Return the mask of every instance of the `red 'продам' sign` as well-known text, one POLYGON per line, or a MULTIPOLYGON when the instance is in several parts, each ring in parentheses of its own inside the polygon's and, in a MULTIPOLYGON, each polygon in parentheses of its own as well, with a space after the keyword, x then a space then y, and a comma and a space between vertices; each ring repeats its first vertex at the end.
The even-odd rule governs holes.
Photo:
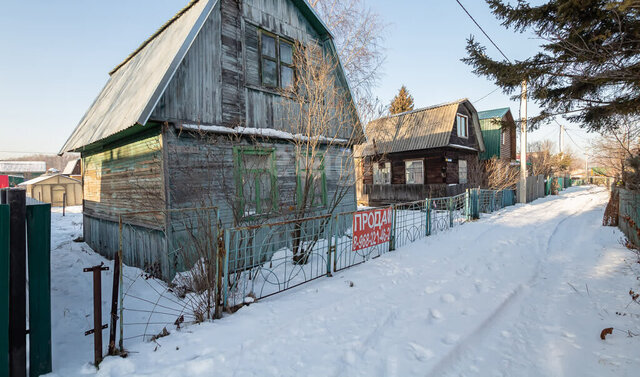
POLYGON ((390 206, 389 208, 377 209, 359 212, 355 213, 353 219, 353 237, 352 248, 354 251, 363 249, 383 243, 388 242, 390 239, 392 220, 392 210, 390 206))

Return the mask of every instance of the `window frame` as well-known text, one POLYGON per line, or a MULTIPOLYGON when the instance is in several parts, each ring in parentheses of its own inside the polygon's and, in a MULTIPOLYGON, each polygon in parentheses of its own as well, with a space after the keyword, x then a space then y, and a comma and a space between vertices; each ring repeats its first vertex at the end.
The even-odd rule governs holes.
POLYGON ((388 161, 380 161, 378 162, 374 162, 373 171, 373 184, 385 185, 386 184, 391 184, 391 163, 388 161), (384 176, 388 179, 385 179, 383 183, 377 182, 376 181, 376 172, 381 170, 380 169, 378 165, 383 164, 385 165, 384 170, 388 169, 388 173, 384 176))
POLYGON ((291 87, 283 87, 282 82, 282 67, 290 68, 293 72, 292 81, 292 86, 295 86, 296 74, 294 62, 295 50, 295 42, 288 38, 276 34, 260 28, 258 28, 258 44, 259 66, 260 85, 265 88, 272 89, 287 89, 291 87), (276 65, 276 85, 273 86, 265 82, 263 72, 264 59, 274 62, 276 65), (263 54, 263 36, 265 35, 272 38, 275 40, 275 57, 268 56, 263 54), (281 42, 290 45, 292 50, 292 60, 291 64, 283 62, 281 57, 280 48, 281 42))
POLYGON ((456 113, 456 122, 457 136, 463 138, 468 138, 469 136, 469 116, 460 113, 456 113), (465 122, 464 133, 461 133, 460 121, 461 117, 465 119, 465 122))
POLYGON ((240 217, 244 219, 267 215, 277 211, 278 207, 277 172, 276 157, 275 148, 270 148, 250 146, 233 146, 234 168, 236 187, 237 203, 240 205, 238 209, 240 217), (255 214, 247 214, 245 208, 246 202, 246 198, 244 194, 243 176, 247 173, 263 172, 262 171, 268 172, 270 177, 271 191, 271 200, 272 202, 271 209, 265 211, 261 203, 260 187, 259 183, 255 185, 256 194, 255 205, 256 210, 255 214), (269 156, 270 163, 268 169, 258 169, 246 168, 242 159, 244 155, 256 155, 269 156))
POLYGON ((405 174, 405 184, 425 184, 425 176, 424 178, 425 172, 425 167, 424 160, 422 159, 406 159, 408 160, 404 160, 405 174), (422 182, 418 183, 410 183, 408 182, 408 178, 407 163, 411 163, 409 162, 420 162, 421 166, 421 173, 422 171, 421 178, 422 182))
MULTIPOLYGON (((316 151, 316 158, 320 157, 320 165, 318 168, 321 172, 321 183, 322 187, 321 202, 320 204, 314 204, 315 200, 315 190, 312 190, 313 196, 310 204, 308 207, 309 209, 326 208, 328 200, 325 165, 325 155, 324 151, 316 151)), ((296 154, 296 203, 298 208, 302 208, 302 172, 306 172, 307 169, 303 169, 300 165, 301 158, 300 154, 296 154)), ((308 155, 313 152, 308 152, 308 155)))
POLYGON ((467 160, 463 159, 458 159, 458 184, 467 184, 468 182, 468 164, 467 160), (461 177, 461 173, 460 175, 461 169, 461 162, 464 162, 464 169, 465 173, 464 182, 462 182, 461 177))

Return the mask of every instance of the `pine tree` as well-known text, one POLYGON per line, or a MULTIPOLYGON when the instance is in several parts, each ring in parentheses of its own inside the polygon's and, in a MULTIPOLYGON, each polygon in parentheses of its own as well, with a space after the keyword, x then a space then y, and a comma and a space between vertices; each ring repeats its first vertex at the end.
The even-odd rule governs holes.
POLYGON ((409 93, 404 84, 400 89, 398 93, 391 102, 389 110, 390 110, 390 114, 397 114, 413 110, 414 108, 414 99, 409 93))
POLYGON ((474 73, 491 78, 507 93, 516 93, 518 97, 521 80, 528 79, 528 95, 542 107, 541 114, 530 119, 531 128, 537 128, 541 121, 550 120, 557 115, 563 115, 568 119, 592 131, 617 128, 620 118, 640 119, 640 8, 637 0, 548 0, 540 5, 531 5, 525 0, 519 0, 514 6, 502 0, 486 0, 495 16, 500 19, 505 27, 521 32, 530 30, 546 43, 541 45, 542 51, 533 56, 521 61, 495 60, 487 56, 485 48, 471 37, 467 42, 468 56, 462 60, 474 67, 474 73))

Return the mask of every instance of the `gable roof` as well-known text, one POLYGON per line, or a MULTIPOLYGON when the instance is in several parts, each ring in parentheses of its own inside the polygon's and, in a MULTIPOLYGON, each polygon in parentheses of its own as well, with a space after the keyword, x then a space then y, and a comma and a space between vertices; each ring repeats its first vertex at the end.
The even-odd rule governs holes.
POLYGON ((68 162, 63 170, 62 174, 65 175, 71 175, 75 169, 76 166, 80 161, 82 159, 78 158, 68 162))
POLYGON ((70 183, 81 183, 80 181, 73 178, 67 177, 65 176, 61 173, 56 173, 54 174, 45 174, 27 181, 25 181, 19 184, 19 186, 24 186, 36 184, 45 182, 46 181, 53 178, 58 177, 64 181, 66 181, 70 183))
POLYGON ((42 173, 46 172, 46 162, 42 161, 0 161, 0 172, 5 173, 42 173))
POLYGON ((145 125, 158 100, 186 54, 191 44, 209 15, 217 0, 194 0, 167 23, 113 71, 109 80, 60 151, 61 153, 75 150, 100 140, 138 124, 145 125))
POLYGON ((392 153, 449 146, 454 147, 460 147, 449 143, 459 105, 465 106, 473 114, 471 123, 475 129, 480 150, 484 150, 484 145, 481 135, 479 123, 475 109, 467 98, 456 101, 419 109, 374 120, 368 124, 365 130, 367 143, 361 147, 361 155, 368 155, 384 153, 392 153))
POLYGON ((480 120, 487 119, 496 118, 500 118, 507 114, 510 110, 510 109, 511 108, 507 107, 505 108, 501 108, 488 110, 480 111, 478 113, 478 117, 480 120))
MULTIPOLYGON (((60 154, 70 151, 79 151, 84 147, 113 135, 136 125, 145 125, 156 105, 202 27, 219 0, 191 0, 189 4, 163 25, 122 62, 111 71, 109 80, 61 149, 60 154)), ((291 0, 322 38, 331 39, 329 30, 306 0, 291 0)))

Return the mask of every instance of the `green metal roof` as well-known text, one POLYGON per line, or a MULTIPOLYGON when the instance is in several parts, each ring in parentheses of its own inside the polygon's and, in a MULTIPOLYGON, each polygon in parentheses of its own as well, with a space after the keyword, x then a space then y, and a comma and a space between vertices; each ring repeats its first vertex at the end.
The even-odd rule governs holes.
POLYGON ((478 116, 480 120, 485 119, 495 118, 499 118, 503 117, 506 113, 510 111, 510 107, 505 107, 507 108, 502 108, 489 110, 481 111, 478 112, 478 116))

